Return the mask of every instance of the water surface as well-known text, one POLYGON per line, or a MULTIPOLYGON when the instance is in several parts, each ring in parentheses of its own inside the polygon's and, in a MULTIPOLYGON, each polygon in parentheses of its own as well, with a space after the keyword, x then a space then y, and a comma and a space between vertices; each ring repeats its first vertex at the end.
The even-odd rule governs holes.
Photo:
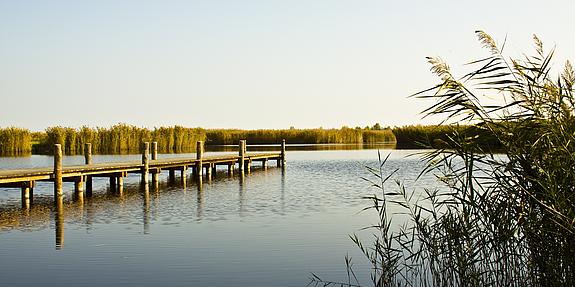
MULTIPOLYGON (((52 183, 37 183, 33 207, 29 210, 20 208, 20 192, 16 189, 0 189, 0 279, 3 286, 37 286, 41 284, 64 286, 212 286, 306 286, 311 271, 329 280, 346 280, 344 255, 349 254, 354 258, 357 274, 363 284, 368 284, 370 269, 347 235, 358 232, 368 239, 369 232, 359 230, 377 220, 374 213, 359 211, 370 203, 360 198, 375 192, 361 177, 368 175, 364 166, 377 166, 377 149, 346 150, 296 150, 292 147, 287 154, 287 165, 284 171, 273 166, 266 171, 260 170, 257 163, 243 180, 238 176, 230 177, 221 169, 212 182, 204 181, 201 187, 190 177, 184 186, 180 180, 169 184, 166 173, 162 174, 159 186, 141 187, 138 175, 129 175, 123 193, 109 192, 107 179, 94 179, 94 196, 80 201, 73 196, 73 183, 64 183, 65 199, 63 212, 58 212, 52 205, 52 183)), ((383 154, 392 153, 385 171, 400 168, 397 178, 406 181, 410 187, 429 187, 435 183, 430 177, 414 183, 422 165, 416 157, 405 157, 414 151, 384 150, 383 154)), ((34 156, 22 158, 0 158, 0 168, 47 166, 52 164, 51 156, 34 156)), ((140 155, 105 156, 95 155, 94 162, 138 160, 140 155)), ((81 164, 84 159, 80 156, 65 157, 64 164, 81 164)), ((172 154, 159 157, 194 156, 190 154, 172 154)))

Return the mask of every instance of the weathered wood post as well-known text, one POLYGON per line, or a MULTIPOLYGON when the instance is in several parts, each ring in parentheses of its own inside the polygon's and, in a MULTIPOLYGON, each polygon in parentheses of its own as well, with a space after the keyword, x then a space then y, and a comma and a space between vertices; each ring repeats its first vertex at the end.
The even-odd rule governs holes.
POLYGON ((25 185, 21 187, 21 196, 22 208, 29 209, 30 207, 30 188, 25 185))
POLYGON ((84 150, 85 164, 87 165, 91 165, 92 163, 92 147, 91 143, 86 143, 84 146, 84 150))
POLYGON ((117 187, 116 189, 121 196, 123 194, 124 176, 123 172, 119 174, 116 181, 117 187))
POLYGON ((169 174, 168 179, 170 183, 174 183, 175 179, 175 170, 172 168, 171 167, 168 171, 169 174))
POLYGON ((187 178, 188 168, 187 166, 183 166, 180 171, 180 181, 183 187, 185 188, 186 186, 187 178))
POLYGON ((62 149, 60 144, 55 144, 54 147, 54 176, 53 174, 54 182, 54 197, 56 201, 57 203, 58 201, 57 200, 62 197, 63 193, 62 167, 62 149))
POLYGON ((244 174, 245 170, 244 166, 245 156, 245 140, 240 140, 239 143, 239 162, 238 166, 240 174, 244 174))
POLYGON ((84 183, 85 177, 83 176, 79 176, 75 178, 74 183, 75 187, 74 191, 76 196, 82 195, 84 191, 84 183))
POLYGON ((208 180, 208 181, 212 180, 212 177, 213 167, 212 163, 208 163, 208 165, 206 167, 206 176, 208 180))
POLYGON ((229 164, 227 165, 228 171, 228 176, 233 176, 234 170, 235 165, 233 164, 229 164))
MULTIPOLYGON (((152 152, 151 159, 153 160, 157 160, 158 158, 158 143, 156 142, 152 142, 152 152)), ((154 185, 154 186, 158 183, 159 179, 159 170, 156 169, 152 171, 152 182, 154 185)))
POLYGON ((25 209, 29 209, 31 206, 33 199, 33 189, 35 185, 35 181, 22 182, 21 189, 22 207, 25 209))
POLYGON ((151 157, 152 160, 157 160, 158 158, 158 143, 156 142, 152 142, 152 146, 151 157))
POLYGON ((116 177, 113 175, 109 177, 109 183, 110 191, 112 192, 116 191, 116 184, 117 186, 116 177))
POLYGON ((286 163, 285 159, 286 149, 286 143, 285 139, 282 139, 281 148, 281 166, 284 167, 285 167, 285 163, 286 163))
POLYGON ((262 162, 262 168, 263 170, 267 170, 267 165, 268 159, 263 159, 262 162))
POLYGON ((202 160, 204 151, 204 142, 202 141, 197 141, 196 152, 198 163, 197 161, 196 168, 196 173, 198 178, 201 179, 203 176, 203 164, 202 160))
POLYGON ((145 142, 142 146, 142 162, 143 166, 142 168, 142 172, 141 183, 147 185, 148 183, 149 163, 149 156, 150 144, 149 142, 145 142))
MULTIPOLYGON (((251 173, 251 166, 252 162, 251 158, 247 158, 249 159, 245 162, 245 166, 244 168, 246 173, 251 173)), ((243 142, 244 158, 247 154, 247 140, 244 140, 243 142)))
MULTIPOLYGON (((92 147, 91 143, 86 143, 84 146, 84 150, 85 164, 87 165, 91 165, 92 163, 92 147)), ((85 185, 86 195, 91 197, 93 188, 92 180, 92 176, 87 175, 85 181, 85 185)))

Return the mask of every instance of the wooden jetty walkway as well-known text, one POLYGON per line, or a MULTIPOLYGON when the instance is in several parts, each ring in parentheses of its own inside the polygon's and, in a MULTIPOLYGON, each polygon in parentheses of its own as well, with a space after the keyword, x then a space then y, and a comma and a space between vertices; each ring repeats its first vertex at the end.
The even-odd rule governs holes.
POLYGON ((217 166, 227 166, 228 174, 233 175, 237 163, 239 174, 250 173, 252 162, 261 162, 263 169, 267 169, 268 161, 276 159, 278 167, 285 167, 285 139, 281 144, 281 151, 273 153, 247 153, 246 140, 239 140, 239 155, 204 156, 204 144, 201 140, 197 142, 196 158, 178 158, 158 159, 157 142, 153 142, 150 150, 150 143, 144 143, 142 147, 142 161, 102 163, 92 164, 91 144, 86 144, 84 148, 85 165, 62 166, 62 150, 59 144, 54 145, 54 168, 38 168, 11 170, 0 170, 0 187, 17 188, 21 189, 23 207, 29 207, 32 202, 34 186, 37 181, 48 181, 54 183, 54 197, 56 203, 61 202, 63 195, 63 182, 74 182, 74 192, 81 195, 85 192, 88 197, 92 195, 92 177, 109 177, 111 189, 122 189, 124 180, 128 173, 136 173, 141 174, 141 184, 148 184, 150 174, 152 183, 158 183, 161 170, 168 170, 170 180, 174 179, 176 171, 180 172, 184 179, 189 169, 200 182, 205 177, 210 181, 217 166))

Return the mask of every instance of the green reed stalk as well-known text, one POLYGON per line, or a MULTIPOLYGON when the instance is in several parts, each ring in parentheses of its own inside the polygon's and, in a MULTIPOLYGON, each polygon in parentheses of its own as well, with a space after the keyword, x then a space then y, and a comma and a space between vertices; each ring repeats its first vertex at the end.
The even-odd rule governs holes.
MULTIPOLYGON (((570 63, 566 63, 563 72, 557 77, 551 77, 551 62, 554 52, 545 53, 541 41, 534 36, 535 54, 519 59, 503 57, 503 52, 491 37, 482 31, 477 31, 478 39, 489 51, 489 55, 471 63, 472 71, 460 78, 453 76, 448 66, 438 58, 429 58, 431 70, 441 78, 438 85, 415 95, 435 102, 423 113, 444 116, 445 141, 447 147, 425 153, 423 159, 427 164, 422 174, 434 174, 441 185, 437 189, 409 190, 397 180, 394 192, 386 192, 392 187, 384 183, 391 177, 381 170, 382 160, 379 169, 369 169, 372 175, 371 183, 381 192, 367 198, 373 203, 369 208, 378 211, 380 222, 375 228, 374 239, 368 246, 354 236, 354 240, 372 265, 372 286, 575 286, 575 132, 575 100, 574 93, 575 73, 570 63), (382 205, 397 205, 408 219, 405 224, 390 232, 392 216, 382 216, 382 205), (498 153, 485 148, 483 136, 498 140, 498 153), (447 125, 451 122, 475 126, 481 133, 469 133, 460 126, 447 125)), ((325 281, 314 275, 310 283, 316 285, 351 286, 350 282, 337 283, 325 281)), ((402 133, 413 132, 413 128, 402 133)))

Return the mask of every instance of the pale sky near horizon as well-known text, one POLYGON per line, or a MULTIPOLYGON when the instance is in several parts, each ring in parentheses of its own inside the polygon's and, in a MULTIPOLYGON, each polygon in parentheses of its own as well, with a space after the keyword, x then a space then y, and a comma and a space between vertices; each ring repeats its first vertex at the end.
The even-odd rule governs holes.
POLYGON ((436 82, 425 60, 425 56, 442 56, 455 71, 464 63, 485 55, 473 32, 479 29, 489 32, 500 44, 507 37, 507 52, 532 52, 532 33, 537 34, 548 48, 557 47, 556 65, 561 66, 566 59, 574 60, 575 42, 572 31, 575 1, 407 1, 327 0, 242 1, 238 0, 178 1, 105 0, 95 1, 0 0, 0 127, 15 126, 38 130, 57 125, 77 127, 84 125, 106 127, 120 122, 145 127, 176 125, 211 128, 304 128, 372 125, 376 122, 389 126, 423 123, 420 112, 431 103, 407 97, 413 93, 429 87, 436 82))

